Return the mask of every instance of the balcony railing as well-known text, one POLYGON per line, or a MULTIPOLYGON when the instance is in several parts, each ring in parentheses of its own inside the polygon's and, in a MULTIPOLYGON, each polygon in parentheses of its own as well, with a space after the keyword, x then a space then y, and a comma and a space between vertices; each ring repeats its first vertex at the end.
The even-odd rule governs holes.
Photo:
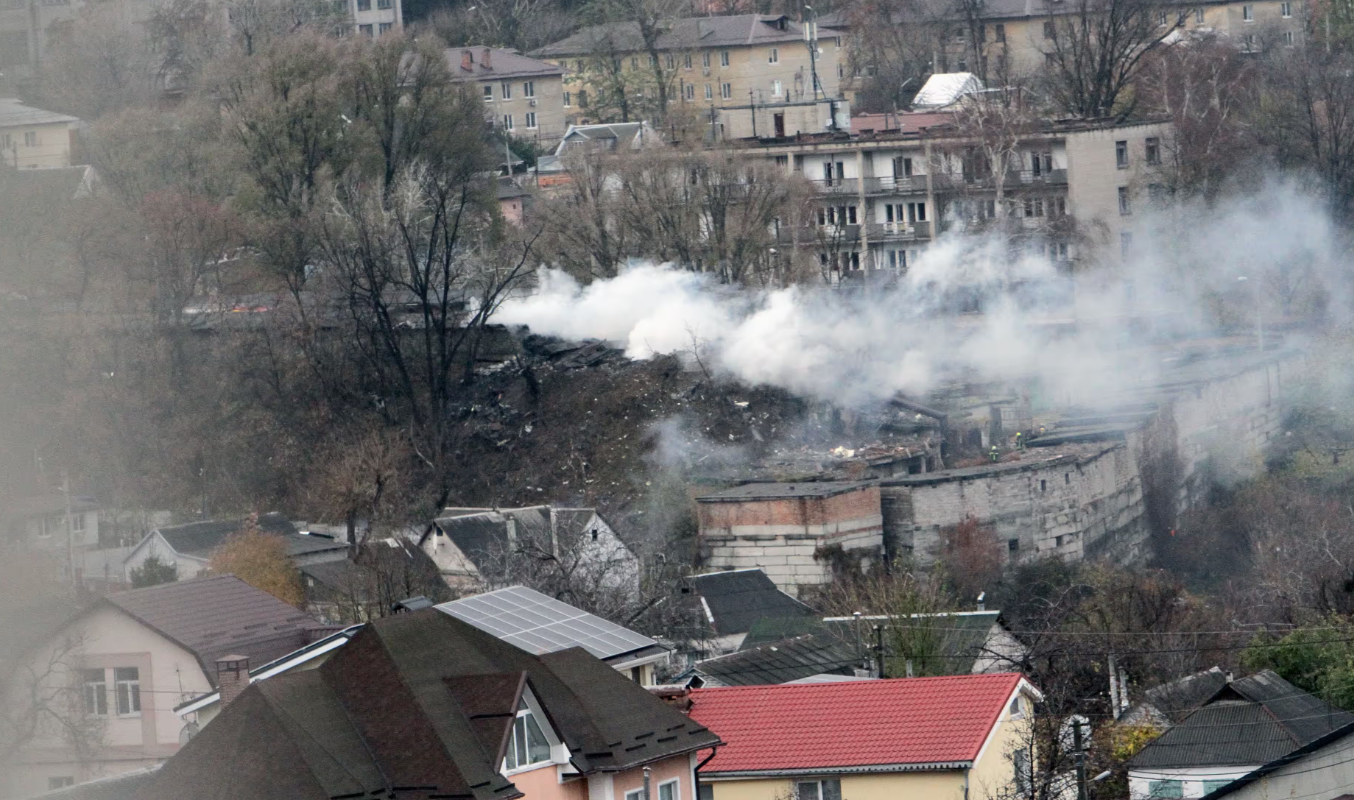
POLYGON ((830 180, 822 179, 814 180, 813 183, 817 189, 821 192, 829 194, 859 194, 859 188, 858 180, 855 178, 834 178, 830 180))
POLYGON ((914 175, 912 176, 885 176, 865 178, 865 193, 870 194, 926 192, 926 175, 914 175))
MULTIPOLYGON (((1067 185, 1067 170, 1061 169, 1036 171, 1031 170, 1011 171, 1006 173, 1003 183, 1003 189, 1013 189, 1017 187, 1032 185, 1067 185)), ((996 189, 998 181, 995 175, 979 175, 972 173, 938 173, 933 175, 933 180, 937 190, 942 188, 952 190, 996 189)))
POLYGON ((867 228, 867 233, 871 241, 902 241, 929 240, 931 236, 931 224, 928 220, 910 223, 904 222, 878 223, 871 223, 867 228))

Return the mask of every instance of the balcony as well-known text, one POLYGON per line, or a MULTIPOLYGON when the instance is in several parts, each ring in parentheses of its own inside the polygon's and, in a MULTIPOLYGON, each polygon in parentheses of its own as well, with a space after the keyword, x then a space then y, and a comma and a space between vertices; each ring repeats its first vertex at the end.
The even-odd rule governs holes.
MULTIPOLYGON (((1032 170, 1010 171, 1006 173, 1003 184, 1003 190, 1011 190, 1017 187, 1032 186, 1065 186, 1067 182, 1067 170, 1063 169, 1036 172, 1032 170)), ((939 173, 932 176, 936 188, 955 191, 970 190, 994 190, 998 187, 995 175, 978 175, 974 173, 939 173)))
POLYGON ((827 194, 849 194, 854 195, 859 193, 859 186, 858 179, 854 178, 836 178, 829 180, 822 179, 811 181, 819 192, 827 194))
POLYGON ((865 183, 864 190, 867 195, 915 193, 924 193, 926 189, 926 175, 914 175, 912 176, 892 176, 870 177, 864 179, 865 183))
POLYGON ((880 223, 872 223, 867 226, 867 231, 870 241, 919 241, 931 239, 931 223, 926 221, 912 223, 902 222, 880 223))

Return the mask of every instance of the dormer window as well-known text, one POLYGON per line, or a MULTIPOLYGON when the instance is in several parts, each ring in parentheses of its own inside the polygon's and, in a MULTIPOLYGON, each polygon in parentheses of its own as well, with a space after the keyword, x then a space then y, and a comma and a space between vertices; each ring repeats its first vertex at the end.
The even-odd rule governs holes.
POLYGON ((512 771, 526 768, 532 765, 551 761, 551 744, 535 717, 534 713, 524 702, 519 708, 512 730, 506 760, 506 771, 512 771))

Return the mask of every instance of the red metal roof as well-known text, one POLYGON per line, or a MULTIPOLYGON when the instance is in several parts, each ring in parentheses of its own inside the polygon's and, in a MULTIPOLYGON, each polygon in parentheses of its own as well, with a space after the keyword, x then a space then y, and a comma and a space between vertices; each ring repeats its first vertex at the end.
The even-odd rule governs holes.
POLYGON ((706 773, 754 772, 890 765, 948 763, 974 761, 1022 676, 1016 673, 810 684, 710 688, 693 691, 691 716, 726 742, 700 771, 706 773))

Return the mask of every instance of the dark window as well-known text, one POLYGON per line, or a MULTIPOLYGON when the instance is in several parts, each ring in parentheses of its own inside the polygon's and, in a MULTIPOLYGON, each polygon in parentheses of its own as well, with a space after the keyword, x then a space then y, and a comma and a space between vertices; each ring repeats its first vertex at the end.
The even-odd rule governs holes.
POLYGON ((1116 167, 1120 169, 1124 169, 1128 167, 1129 163, 1129 157, 1127 141, 1116 141, 1115 146, 1116 167))
POLYGON ((1019 539, 1014 538, 1008 540, 1008 551, 1012 553, 1018 552, 1020 547, 1019 539))
POLYGON ((1006 36, 1004 24, 996 24, 994 31, 994 37, 996 42, 1006 42, 1006 36))
POLYGON ((132 715, 141 713, 141 702, 139 684, 139 669, 135 667, 119 667, 114 669, 116 707, 118 715, 132 715))
POLYGON ((1160 164, 1160 142, 1158 137, 1147 137, 1145 147, 1145 161, 1150 165, 1156 165, 1160 164))
POLYGON ((1047 21, 1043 23, 1043 38, 1048 39, 1053 39, 1055 36, 1055 24, 1051 21, 1047 21))
POLYGON ((1118 187, 1118 201, 1119 213, 1122 215, 1131 215, 1130 196, 1128 187, 1118 187))

